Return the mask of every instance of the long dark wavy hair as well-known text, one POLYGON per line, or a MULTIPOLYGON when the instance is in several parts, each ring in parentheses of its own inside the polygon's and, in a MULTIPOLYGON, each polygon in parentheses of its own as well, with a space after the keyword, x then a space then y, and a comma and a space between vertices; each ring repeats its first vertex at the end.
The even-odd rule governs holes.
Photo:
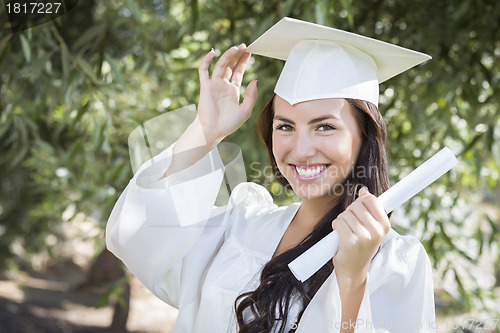
MULTIPOLYGON (((362 142, 359 154, 353 170, 344 183, 344 190, 340 201, 333 205, 328 213, 321 217, 312 232, 304 238, 299 245, 271 259, 263 268, 260 278, 260 285, 253 291, 247 292, 238 296, 235 302, 235 311, 240 333, 295 332, 295 327, 286 327, 289 309, 292 302, 300 302, 302 306, 297 318, 293 318, 295 323, 299 322, 305 309, 317 291, 333 271, 333 264, 331 260, 326 264, 304 283, 297 280, 288 268, 288 264, 332 231, 331 222, 357 198, 357 190, 362 186, 367 186, 370 192, 377 196, 385 191, 389 186, 385 146, 386 136, 386 128, 384 120, 375 105, 362 100, 346 99, 354 107, 356 120, 361 131, 362 142)), ((267 148, 270 161, 276 180, 285 187, 290 188, 290 184, 279 171, 272 150, 272 125, 274 114, 274 95, 258 117, 258 131, 267 148)))

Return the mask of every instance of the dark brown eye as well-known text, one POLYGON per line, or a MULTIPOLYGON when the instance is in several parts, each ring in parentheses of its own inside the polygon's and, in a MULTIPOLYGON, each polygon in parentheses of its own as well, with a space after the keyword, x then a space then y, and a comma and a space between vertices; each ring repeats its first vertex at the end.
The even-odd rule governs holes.
POLYGON ((276 125, 276 130, 286 131, 286 132, 295 130, 293 128, 293 127, 287 124, 281 124, 277 126, 276 125))
POLYGON ((321 124, 317 126, 316 130, 323 131, 334 130, 336 129, 333 125, 325 123, 326 124, 321 124))

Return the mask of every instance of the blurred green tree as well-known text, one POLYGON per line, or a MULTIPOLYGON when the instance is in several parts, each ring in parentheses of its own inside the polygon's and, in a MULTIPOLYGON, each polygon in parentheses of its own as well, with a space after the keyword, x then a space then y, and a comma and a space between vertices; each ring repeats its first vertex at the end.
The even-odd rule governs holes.
MULTIPOLYGON (((196 102, 198 93, 197 68, 203 55, 214 46, 218 55, 233 44, 249 43, 284 16, 307 20, 362 34, 430 54, 432 60, 382 84, 380 109, 387 121, 389 133, 388 152, 392 182, 397 181, 446 144, 459 156, 461 164, 393 215, 394 228, 420 237, 435 267, 439 306, 451 313, 482 309, 493 315, 496 311, 490 302, 496 300, 500 283, 500 262, 498 258, 500 138, 499 88, 500 70, 496 60, 500 57, 500 2, 492 0, 463 0, 459 2, 420 0, 410 2, 391 0, 341 0, 232 1, 122 0, 99 1, 85 0, 63 17, 16 34, 10 34, 4 7, 0 7, 1 36, 0 47, 0 270, 17 265, 24 255, 56 249, 61 233, 61 224, 82 215, 93 219, 103 230, 111 209, 132 175, 126 138, 134 128, 158 115, 196 102), (493 269, 497 280, 480 280, 472 269, 485 257, 493 269)), ((240 145, 246 161, 267 165, 267 156, 254 128, 257 114, 269 98, 283 62, 255 57, 243 84, 258 77, 260 97, 251 119, 226 140, 240 145)), ((268 185, 278 203, 286 204, 295 198, 279 192, 277 184, 264 173, 248 168, 248 179, 268 185)), ((95 241, 103 247, 103 232, 95 241)))

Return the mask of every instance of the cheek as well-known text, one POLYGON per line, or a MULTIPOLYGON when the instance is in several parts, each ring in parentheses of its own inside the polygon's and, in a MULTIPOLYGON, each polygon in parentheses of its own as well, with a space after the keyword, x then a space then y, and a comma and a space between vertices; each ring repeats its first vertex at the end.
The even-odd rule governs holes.
POLYGON ((340 138, 336 140, 326 140, 321 143, 321 150, 334 161, 338 163, 344 163, 350 161, 353 157, 354 152, 353 147, 353 141, 349 138, 340 138))
POLYGON ((272 139, 272 151, 277 163, 281 163, 281 159, 284 155, 284 151, 286 150, 286 146, 284 141, 282 137, 278 135, 273 134, 272 139))

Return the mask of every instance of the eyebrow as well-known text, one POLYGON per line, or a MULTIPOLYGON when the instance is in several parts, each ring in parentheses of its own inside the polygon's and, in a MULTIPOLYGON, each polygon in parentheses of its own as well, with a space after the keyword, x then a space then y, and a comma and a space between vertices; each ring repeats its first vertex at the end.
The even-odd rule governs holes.
MULTIPOLYGON (((333 115, 325 115, 313 119, 308 122, 308 125, 320 122, 325 120, 332 119, 339 119, 339 118, 333 115)), ((278 120, 289 123, 295 125, 295 121, 294 123, 293 121, 288 119, 281 116, 274 116, 273 120, 278 120)))

